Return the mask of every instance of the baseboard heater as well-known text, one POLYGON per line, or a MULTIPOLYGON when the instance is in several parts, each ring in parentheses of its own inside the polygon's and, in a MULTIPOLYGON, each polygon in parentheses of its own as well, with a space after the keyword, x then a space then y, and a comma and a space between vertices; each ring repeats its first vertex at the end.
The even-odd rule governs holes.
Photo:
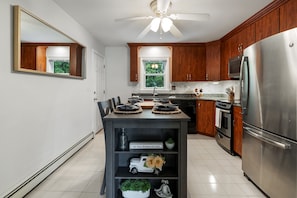
POLYGON ((26 180, 13 190, 11 192, 4 196, 4 198, 16 198, 23 197, 47 177, 60 166, 74 154, 93 138, 94 138, 94 132, 92 132, 83 138, 78 142, 68 149, 63 153, 36 173, 26 180))

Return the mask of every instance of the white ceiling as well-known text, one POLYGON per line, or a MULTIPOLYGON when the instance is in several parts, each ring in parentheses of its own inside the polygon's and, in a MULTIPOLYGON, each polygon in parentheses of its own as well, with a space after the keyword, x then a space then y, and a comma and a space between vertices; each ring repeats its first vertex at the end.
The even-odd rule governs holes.
POLYGON ((219 39, 274 0, 172 0, 172 5, 168 12, 173 13, 206 13, 210 14, 210 20, 198 22, 188 21, 174 21, 174 23, 183 35, 180 39, 172 36, 170 32, 164 34, 160 40, 160 34, 150 31, 145 37, 140 40, 136 39, 138 35, 150 22, 150 20, 130 21, 115 21, 115 19, 139 16, 155 16, 149 6, 152 0, 54 0, 58 5, 83 26, 102 43, 105 45, 121 45, 130 42, 152 42, 156 43, 161 42, 204 42, 213 41, 219 39))

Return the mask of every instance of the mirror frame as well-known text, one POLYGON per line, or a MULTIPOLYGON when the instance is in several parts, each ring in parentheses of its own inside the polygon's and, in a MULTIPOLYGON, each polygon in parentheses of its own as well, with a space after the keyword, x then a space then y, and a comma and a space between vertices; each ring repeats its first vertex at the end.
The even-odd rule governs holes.
MULTIPOLYGON (((81 79, 85 79, 85 65, 84 67, 85 61, 84 62, 85 54, 85 47, 81 45, 76 41, 70 37, 54 27, 24 9, 18 5, 14 5, 13 8, 13 22, 14 24, 13 29, 14 33, 13 38, 14 43, 13 44, 13 54, 14 52, 13 59, 13 71, 18 72, 36 74, 57 77, 68 78, 81 79), (69 58, 70 66, 70 74, 68 75, 58 74, 29 69, 23 68, 21 66, 21 11, 27 14, 55 31, 68 38, 74 42, 73 44, 68 43, 62 43, 58 46, 68 46, 71 48, 78 48, 77 54, 75 56, 71 56, 71 52, 69 58), (75 74, 79 73, 79 75, 72 75, 71 73, 75 73, 75 74)), ((40 46, 57 46, 56 44, 43 42, 40 46)))

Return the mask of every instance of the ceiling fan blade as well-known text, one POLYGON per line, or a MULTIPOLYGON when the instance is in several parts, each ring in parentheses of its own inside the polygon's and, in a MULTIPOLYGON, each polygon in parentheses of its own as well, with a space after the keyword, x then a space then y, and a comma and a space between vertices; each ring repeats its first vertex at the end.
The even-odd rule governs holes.
POLYGON ((170 31, 173 36, 177 38, 179 38, 183 36, 182 34, 177 27, 173 24, 172 25, 169 31, 170 31))
POLYGON ((137 37, 137 40, 139 40, 143 38, 150 30, 151 27, 151 23, 147 26, 146 27, 137 37))
POLYGON ((136 17, 131 17, 121 18, 115 19, 116 22, 121 21, 126 21, 141 20, 146 20, 153 19, 153 16, 138 16, 136 17))
POLYGON ((169 17, 170 18, 174 20, 181 20, 198 21, 204 21, 209 19, 210 17, 210 15, 209 14, 201 13, 186 13, 184 14, 170 14, 169 17))
POLYGON ((166 13, 170 5, 171 1, 172 0, 157 0, 157 10, 161 13, 166 13))

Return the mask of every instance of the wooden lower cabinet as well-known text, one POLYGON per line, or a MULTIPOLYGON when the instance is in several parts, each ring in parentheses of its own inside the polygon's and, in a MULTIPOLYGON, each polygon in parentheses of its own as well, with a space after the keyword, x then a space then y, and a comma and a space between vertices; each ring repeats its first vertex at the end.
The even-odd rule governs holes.
POLYGON ((196 129, 198 133, 214 137, 215 135, 215 101, 203 100, 197 100, 196 103, 196 129))
POLYGON ((242 154, 242 143, 243 127, 243 123, 241 111, 241 107, 237 106, 234 106, 233 109, 233 119, 234 117, 233 124, 233 148, 235 153, 241 156, 242 154))

